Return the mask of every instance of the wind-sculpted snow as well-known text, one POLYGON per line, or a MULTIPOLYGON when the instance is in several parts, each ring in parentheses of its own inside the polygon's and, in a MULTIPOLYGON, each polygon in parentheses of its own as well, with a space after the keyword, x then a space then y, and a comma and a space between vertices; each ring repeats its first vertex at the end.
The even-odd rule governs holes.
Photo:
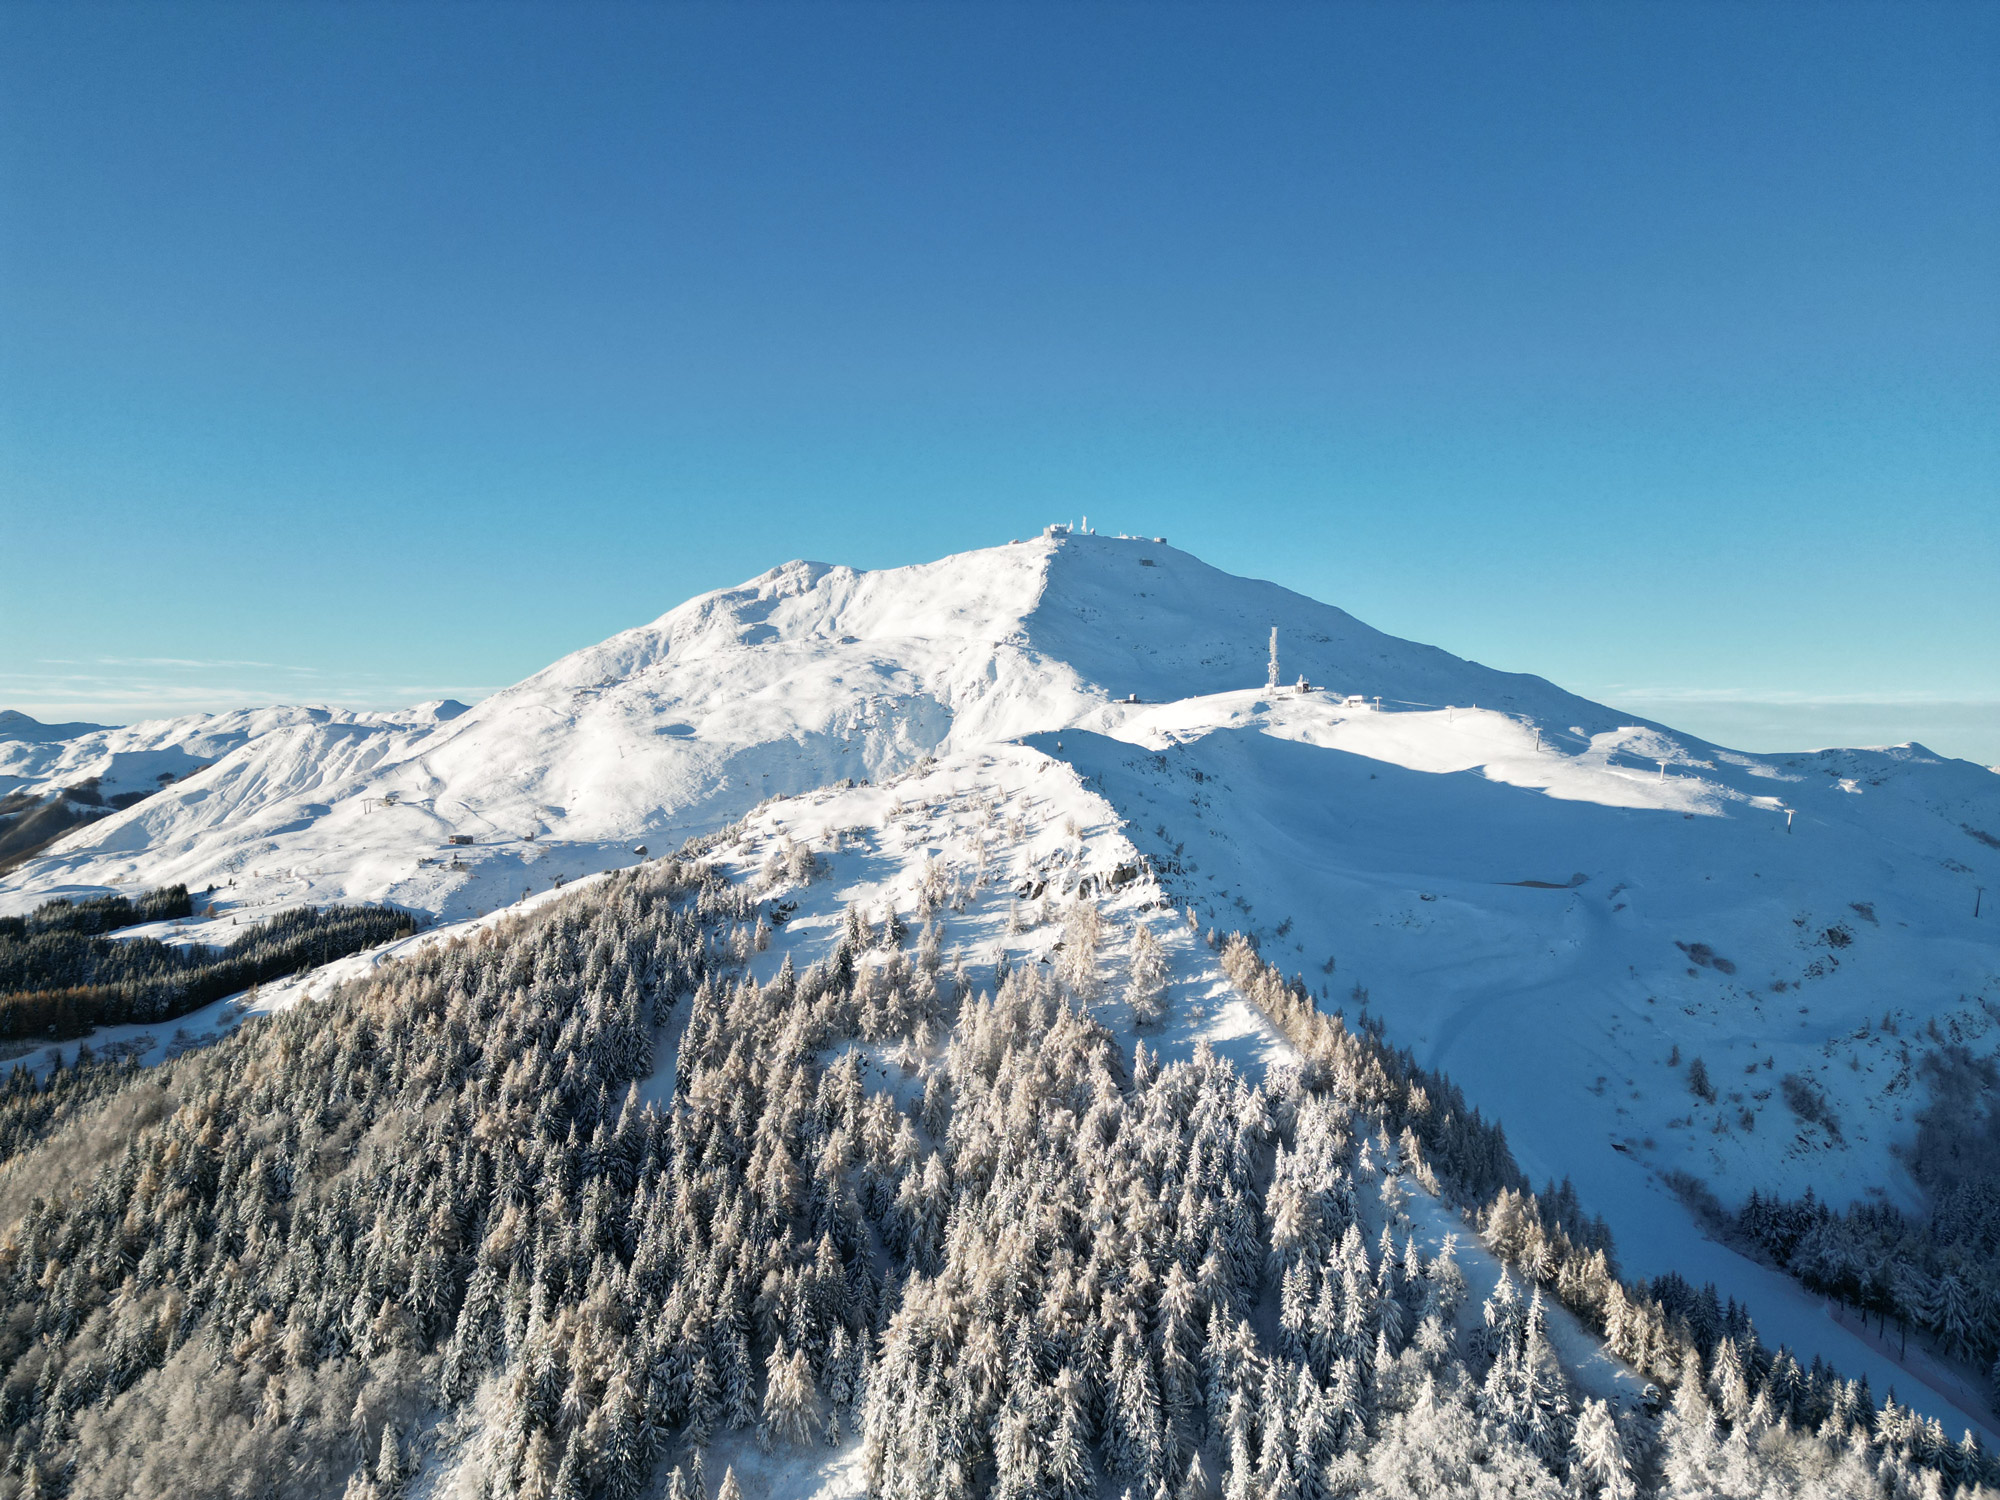
POLYGON ((1252 687, 1266 679, 1268 631, 1278 628, 1283 682, 1303 677, 1322 688, 1401 706, 1476 705, 1609 729, 1632 721, 1535 676, 1495 671, 1434 648, 1381 633, 1343 611, 1272 584, 1227 574, 1186 553, 1145 541, 1080 536, 1052 552, 1048 566, 1048 587, 1026 628, 1040 651, 1066 662, 1117 699, 1136 692, 1143 702, 1157 703, 1252 687))

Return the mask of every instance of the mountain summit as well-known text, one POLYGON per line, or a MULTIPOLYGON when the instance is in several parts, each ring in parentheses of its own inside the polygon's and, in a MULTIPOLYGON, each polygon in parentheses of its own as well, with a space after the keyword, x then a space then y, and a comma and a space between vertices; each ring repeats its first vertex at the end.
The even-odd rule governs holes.
MULTIPOLYGON (((1343 611, 1271 584, 1226 574, 1159 540, 1051 530, 1038 538, 878 572, 795 560, 580 651, 462 712, 456 703, 389 715, 285 709, 178 720, 0 752, 0 794, 98 775, 166 786, 131 808, 74 833, 14 878, 17 900, 50 888, 180 880, 199 887, 226 882, 264 902, 387 899, 438 915, 486 908, 518 896, 531 864, 572 875, 626 860, 636 841, 658 849, 728 823, 762 800, 843 780, 882 780, 920 762, 1074 728, 1129 743, 1184 742, 1249 727, 1257 738, 1318 746, 1416 773, 1466 772, 1573 800, 1711 814, 1730 809, 1775 828, 1788 776, 1773 759, 1731 754, 1573 695, 1538 677, 1497 671, 1375 630, 1343 611), (1273 629, 1283 689, 1266 692, 1273 629)), ((1919 763, 1940 794, 1941 835, 1967 843, 1955 807, 2000 786, 1989 774, 1911 748, 1859 753, 1847 770, 1901 777, 1919 763)), ((1312 801, 1316 769, 1296 789, 1312 801)))
MULTIPOLYGON (((1284 676, 1395 708, 1475 704, 1595 733, 1618 726, 1621 716, 1532 677, 1497 672, 1374 630, 1342 611, 1275 586, 1227 575, 1158 540, 1053 535, 878 572, 797 560, 680 606, 652 622, 575 653, 462 713, 383 715, 285 711, 251 724, 180 720, 123 732, 109 759, 183 777, 136 808, 73 836, 23 876, 23 887, 225 877, 271 883, 274 899, 386 898, 438 913, 503 900, 470 869, 441 874, 415 860, 468 835, 478 847, 536 839, 578 846, 583 865, 639 839, 661 844, 725 824, 765 797, 844 779, 881 779, 920 760, 1082 723, 1115 723, 1122 699, 1152 705, 1253 688, 1266 679, 1269 634, 1275 626, 1284 676)), ((70 754, 60 775, 99 774, 87 754, 70 754)), ((13 787, 33 785, 33 766, 21 765, 13 787)))

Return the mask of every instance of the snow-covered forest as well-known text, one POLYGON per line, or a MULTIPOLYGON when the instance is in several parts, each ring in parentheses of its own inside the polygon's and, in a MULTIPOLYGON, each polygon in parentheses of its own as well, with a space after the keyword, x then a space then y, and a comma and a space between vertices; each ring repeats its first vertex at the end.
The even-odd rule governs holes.
POLYGON ((1908 1153, 1911 1170, 1927 1193, 1927 1212, 1912 1216, 1887 1203, 1863 1202, 1838 1212, 1810 1195, 1790 1202, 1753 1193, 1733 1219, 1736 1232, 1809 1285, 1880 1319, 1885 1333, 1889 1321, 1927 1333, 1950 1355, 1987 1370, 1993 1391, 2000 1395, 2000 1074, 1993 1061, 1949 1044, 1924 1058, 1930 1097, 1917 1116, 1917 1133, 1908 1153))
POLYGON ((1995 1482, 1982 1451, 1830 1370, 1760 1343, 1746 1310, 1679 1282, 1623 1283, 1604 1225, 1565 1186, 1531 1194, 1498 1127, 1379 1034, 1326 1013, 1243 938, 1216 939, 1227 978, 1288 1041, 1287 1058, 1253 1076, 1202 1042, 1172 1061, 1148 1042, 1164 980, 1157 939, 1114 946, 1088 888, 1062 900, 1057 961, 973 968, 954 950, 950 891, 934 884, 913 908, 851 906, 820 957, 753 973, 824 857, 787 839, 747 878, 689 849, 428 947, 151 1070, 86 1057, 41 1079, 18 1071, 0 1099, 0 1209, 13 1227, 0 1251, 0 1437, 9 1496, 754 1496, 786 1474, 839 1470, 824 1492, 885 1496, 1122 1497, 1946 1495, 1995 1482), (1594 1386, 1573 1357, 1579 1338, 1658 1393, 1627 1401, 1594 1386), (1487 1296, 1471 1293, 1465 1260, 1505 1263, 1487 1296), (1140 1023, 1135 1046, 1101 1017, 1114 995, 1140 1023))
POLYGON ((409 913, 378 906, 296 907, 232 933, 222 946, 166 941, 154 936, 109 937, 106 932, 190 916, 191 902, 184 886, 140 898, 46 903, 26 918, 0 919, 0 1039, 76 1037, 97 1026, 168 1021, 216 1000, 415 932, 418 923, 409 913))

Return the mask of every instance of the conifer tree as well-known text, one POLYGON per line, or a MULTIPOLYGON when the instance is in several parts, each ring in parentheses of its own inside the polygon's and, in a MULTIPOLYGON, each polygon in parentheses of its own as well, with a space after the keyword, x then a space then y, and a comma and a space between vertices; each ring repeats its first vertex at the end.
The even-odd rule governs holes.
POLYGON ((1160 942, 1144 921, 1134 924, 1125 999, 1130 1007, 1136 1023, 1142 1027, 1156 1025, 1162 1018, 1167 969, 1160 942))

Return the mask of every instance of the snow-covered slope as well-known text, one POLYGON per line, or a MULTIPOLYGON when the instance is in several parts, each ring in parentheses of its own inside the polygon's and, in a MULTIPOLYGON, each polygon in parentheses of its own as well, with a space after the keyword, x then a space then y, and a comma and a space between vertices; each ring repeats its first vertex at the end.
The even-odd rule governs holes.
MULTIPOLYGON (((1292 1051, 1223 975, 1215 956, 1185 925, 1181 877, 1144 872, 1152 837, 1092 756, 1076 754, 1079 740, 1108 750, 1106 740, 1064 733, 1064 761, 1054 758, 1052 733, 1023 746, 962 753, 881 787, 827 791, 775 801, 752 816, 712 857, 757 889, 796 842, 816 852, 824 875, 805 888, 779 887, 797 909, 753 967, 767 981, 788 957, 801 969, 830 952, 850 902, 875 918, 895 909, 915 931, 929 890, 952 962, 963 961, 982 985, 989 965, 1060 962, 1061 916, 1079 897, 1100 905, 1107 983, 1093 1010, 1129 1047, 1136 1040, 1173 1061, 1205 1043, 1255 1079, 1292 1051), (1171 973, 1164 1023, 1140 1027, 1118 989, 1139 924, 1159 937, 1171 973)), ((1627 1275, 1680 1274, 1748 1304, 1767 1343, 1788 1345, 1808 1361, 1817 1356, 1959 1429, 1991 1430, 1982 1388, 1911 1342, 1901 1350, 1775 1271, 1708 1239, 1646 1158, 1611 1151, 1574 1100, 1591 1095, 1592 1079, 1578 1074, 1604 1024, 1557 988, 1546 1006, 1505 993, 1495 1007, 1504 1023, 1444 1051, 1420 1045, 1410 1007, 1379 1005, 1392 1039, 1418 1040, 1419 1056, 1438 1056, 1476 1104, 1501 1118, 1525 1170, 1576 1180, 1586 1206, 1610 1220, 1627 1275)), ((1580 1339, 1570 1374, 1590 1393, 1619 1399, 1630 1373, 1580 1339)), ((870 1085, 888 1084, 913 1101, 924 1089, 917 1059, 884 1058, 870 1085)), ((1266 877, 1274 906, 1290 882, 1311 866, 1286 857, 1266 877)), ((1515 913, 1522 961, 1535 962, 1535 907, 1515 913)), ((850 1492, 829 1476, 825 1487, 772 1485, 772 1493, 832 1496, 850 1492)), ((1231 902, 1214 913, 1223 930, 1258 925, 1231 902)), ((1516 888, 1520 897, 1562 901, 1577 892, 1516 888)), ((1264 929, 1266 955, 1296 946, 1264 929)), ((1439 1229, 1465 1229, 1436 1212, 1439 1229)), ((654 1082, 662 1098, 672 1083, 664 1074, 654 1082)), ((757 1463, 745 1444, 736 1460, 757 1463)), ((1731 1158, 1743 1178, 1745 1152, 1731 1158)))
MULTIPOLYGON (((468 710, 366 716, 284 709, 98 732, 55 744, 0 744, 1 793, 93 775, 144 785, 164 770, 180 778, 128 810, 76 831, 0 884, 0 911, 63 892, 180 880, 218 890, 224 909, 346 898, 390 900, 458 921, 734 821, 769 799, 900 774, 935 756, 941 772, 1025 798, 1023 777, 1076 773, 1089 858, 1053 842, 1010 878, 1024 901, 1068 897, 1136 850, 1171 903, 1206 929, 1247 931, 1336 1005, 1367 1011, 1505 1124, 1523 1166, 1537 1177, 1569 1175, 1618 1233, 1632 1271, 1673 1270, 1771 1301, 1773 1277, 1700 1238, 1661 1182, 1684 1169, 1733 1202, 1754 1186, 1834 1197, 1911 1192, 1892 1148, 1909 1138, 1925 1052, 1960 1042, 1991 1053, 2000 994, 2000 775, 1914 747, 1740 755, 1576 697, 1539 678, 1504 673, 1374 631, 1344 612, 1143 539, 1052 536, 879 573, 793 562, 569 657, 468 710), (1262 688, 1273 625, 1287 683, 1307 677, 1313 690, 1262 688), (1821 1123, 1807 1123, 1787 1101, 1786 1077, 1825 1100, 1821 1123), (1702 1058, 1714 1098, 1693 1092, 1692 1059, 1702 1058)), ((943 831, 870 857, 882 890, 915 880, 949 842, 943 831)), ((1784 1339, 1807 1348, 1811 1305, 1794 1301, 1784 1339)))
POLYGON ((126 727, 79 724, 40 724, 24 715, 0 712, 0 798, 12 794, 45 795, 64 787, 90 782, 104 800, 130 793, 153 793, 163 782, 184 778, 251 743, 285 732, 328 727, 383 735, 429 728, 464 712, 464 706, 447 699, 392 713, 309 707, 272 707, 140 722, 126 727))
MULTIPOLYGON (((1118 813, 1100 776, 1055 757, 1046 745, 1004 745, 965 751, 876 785, 825 789, 768 801, 708 853, 726 872, 790 910, 767 951, 750 957, 754 976, 768 981, 788 958, 801 969, 829 955, 851 903, 875 922, 895 910, 915 933, 927 903, 942 924, 947 967, 962 963, 983 989, 997 965, 1060 963, 1064 914, 1079 897, 1099 904, 1101 991, 1092 1009, 1127 1048, 1138 1039, 1157 1055, 1180 1061, 1205 1044, 1254 1079, 1296 1054, 1235 988, 1167 888, 1144 869, 1150 834, 1118 813), (1121 989, 1137 927, 1143 923, 1158 937, 1168 968, 1165 1020, 1139 1027, 1121 989), (819 874, 802 887, 783 873, 795 846, 813 852, 819 874)), ((1836 1320, 1794 1282, 1706 1240, 1672 1195, 1638 1163, 1620 1158, 1629 1180, 1609 1194, 1623 1262, 1634 1275, 1676 1269, 1750 1304, 1767 1341, 1786 1343, 1808 1361, 1817 1354, 1957 1429, 1983 1422, 1977 1395, 1913 1344, 1901 1364, 1883 1344, 1836 1320)), ((452 923, 158 1026, 104 1028, 89 1040, 93 1050, 158 1060, 231 1029, 243 1017, 285 1007, 420 947, 451 942, 551 903, 560 893, 546 889, 502 912, 452 923)), ((829 1500, 863 1492, 852 1444, 809 1463, 789 1451, 763 1456, 745 1436, 720 1439, 713 1465, 732 1463, 757 1493, 829 1500)), ((1565 1369, 1583 1391, 1630 1405, 1641 1382, 1557 1311, 1565 1369)), ((1498 1272, 1466 1223, 1422 1200, 1415 1210, 1430 1250, 1449 1232, 1461 1235, 1460 1254, 1473 1284, 1471 1315, 1498 1272)), ((913 1104, 939 1059, 897 1046, 869 1050, 867 1082, 913 1104)), ((1562 1127, 1562 1097, 1547 1111, 1529 1105, 1504 1114, 1512 1136, 1562 1127)), ((644 1086, 645 1097, 663 1104, 675 1087, 671 1046, 663 1044, 659 1070, 644 1086)), ((1552 1063, 1536 1061, 1532 1023, 1506 1051, 1546 1084, 1552 1063)), ((1580 1172, 1592 1210, 1606 1184, 1580 1172)), ((75 1043, 49 1050, 74 1059, 75 1043)))
POLYGON ((881 572, 795 561, 575 654, 460 714, 453 704, 389 716, 275 709, 0 746, 0 791, 91 775, 140 784, 166 770, 181 778, 126 811, 77 830, 0 886, 0 910, 60 891, 183 880, 235 908, 365 897, 459 919, 732 821, 763 800, 1022 740, 1087 774, 1182 903, 1218 928, 1249 930, 1338 1004, 1368 999, 1399 1039, 1453 1071, 1506 1120, 1535 1172, 1690 1169, 1730 1195, 1756 1184, 1848 1195, 1897 1181, 1888 1152, 1912 1102, 1922 1047, 1986 1036, 2000 991, 1996 917, 1971 915, 1980 884, 2000 892, 2000 776, 1914 747, 1773 757, 1736 754, 1580 699, 1539 678, 1499 672, 1375 631, 1334 607, 1216 570, 1155 540, 1056 535, 881 572), (1787 1073, 1825 1094, 1841 1132, 1802 1123, 1783 1101, 1787 1073), (1313 691, 1260 689, 1275 625, 1286 682, 1309 678, 1313 691), (1702 1057, 1715 1100, 1690 1093, 1687 1063, 1702 1057))
POLYGON ((108 729, 113 727, 86 722, 44 723, 26 714, 13 710, 0 710, 0 742, 11 741, 38 743, 65 740, 108 729))
POLYGON ((1541 1176, 1617 1169, 1621 1159, 1694 1172, 1731 1197, 1753 1185, 1853 1196, 1894 1178, 1886 1151, 1921 1096, 1915 1059, 1945 1041, 1991 1044, 2000 997, 2000 929, 1974 912, 1978 886, 2000 873, 1994 851, 1968 830, 2000 827, 2000 777, 1911 747, 1753 759, 1645 732, 1553 733, 1492 712, 1351 713, 1319 699, 1241 693, 1138 711, 1096 733, 1073 729, 1029 741, 1072 762, 1119 810, 1174 892, 1209 925, 1256 934, 1270 959, 1303 974, 1329 1005, 1367 1006, 1428 1063, 1448 1069, 1509 1123, 1528 1168, 1541 1176), (1838 1129, 1802 1121, 1786 1102, 1785 1077, 1804 1080, 1830 1101, 1838 1129), (1710 1077, 1713 1099, 1694 1093, 1696 1057, 1710 1077))
POLYGON ((923 757, 1085 720, 1115 698, 1180 699, 1262 680, 1268 629, 1279 627, 1287 672, 1389 700, 1469 701, 1610 730, 1619 717, 1533 678, 1498 673, 1372 630, 1341 611, 1267 584, 1235 578, 1156 542, 1077 535, 985 549, 925 565, 870 573, 800 561, 681 606, 654 622, 577 653, 454 718, 272 710, 108 731, 61 744, 0 746, 0 792, 94 775, 150 791, 163 771, 183 779, 143 805, 72 836, 8 885, 13 904, 54 889, 168 880, 227 885, 247 904, 366 896, 457 915, 517 898, 523 886, 626 859, 633 840, 667 841, 725 823, 768 795, 893 772, 923 757), (474 849, 433 865, 453 836, 470 837, 474 849))

